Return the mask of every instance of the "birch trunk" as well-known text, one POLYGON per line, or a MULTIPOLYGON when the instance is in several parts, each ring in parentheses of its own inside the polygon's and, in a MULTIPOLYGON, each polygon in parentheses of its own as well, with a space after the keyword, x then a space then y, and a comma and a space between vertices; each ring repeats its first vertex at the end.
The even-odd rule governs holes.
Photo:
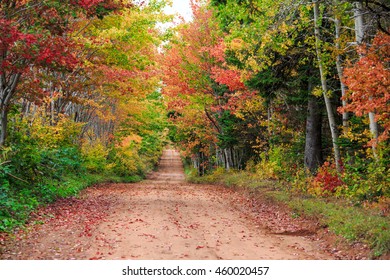
MULTIPOLYGON (((340 41, 339 43, 340 38, 340 34, 341 26, 340 21, 337 17, 335 20, 336 51, 337 50, 336 62, 336 66, 340 84, 342 99, 342 107, 344 107, 348 104, 344 98, 346 94, 346 86, 343 81, 343 74, 342 59, 340 53, 340 41)), ((348 127, 348 118, 349 120, 348 112, 343 112, 342 116, 342 120, 344 132, 348 127)))
POLYGON ((230 170, 230 165, 229 161, 228 152, 226 148, 224 149, 223 149, 225 156, 225 168, 226 170, 230 170))
MULTIPOLYGON (((362 11, 363 10, 362 5, 360 2, 355 2, 354 16, 355 20, 355 36, 357 45, 363 44, 362 43, 364 38, 365 28, 363 16, 362 11)), ((375 159, 377 158, 377 153, 376 148, 378 136, 378 125, 375 119, 375 112, 369 112, 369 126, 371 134, 374 140, 372 147, 373 154, 375 159)), ((368 99, 372 100, 372 96, 368 99)))
POLYGON ((318 0, 314 0, 314 17, 315 45, 318 63, 320 73, 321 83, 322 90, 327 112, 329 124, 331 132, 333 147, 334 157, 337 171, 339 172, 341 171, 340 164, 341 160, 340 151, 338 144, 338 132, 334 114, 330 98, 328 96, 327 80, 326 79, 325 73, 320 46, 320 37, 319 14, 319 7, 318 0))

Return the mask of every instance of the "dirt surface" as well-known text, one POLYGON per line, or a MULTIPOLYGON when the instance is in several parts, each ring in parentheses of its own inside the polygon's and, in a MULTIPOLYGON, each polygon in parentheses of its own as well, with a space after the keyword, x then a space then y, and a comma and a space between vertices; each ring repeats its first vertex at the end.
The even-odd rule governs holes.
POLYGON ((22 231, 13 236, 3 236, 0 240, 0 259, 225 259, 331 259, 335 257, 325 251, 323 243, 310 237, 313 233, 309 226, 302 228, 304 221, 292 221, 283 218, 283 214, 276 209, 262 209, 259 205, 247 208, 242 205, 253 204, 248 198, 236 191, 213 185, 196 185, 185 183, 183 169, 178 153, 174 150, 165 150, 158 171, 151 174, 145 182, 134 184, 106 184, 89 188, 83 192, 80 198, 65 199, 38 211, 27 231, 22 231), (272 228, 272 223, 279 225, 272 228))

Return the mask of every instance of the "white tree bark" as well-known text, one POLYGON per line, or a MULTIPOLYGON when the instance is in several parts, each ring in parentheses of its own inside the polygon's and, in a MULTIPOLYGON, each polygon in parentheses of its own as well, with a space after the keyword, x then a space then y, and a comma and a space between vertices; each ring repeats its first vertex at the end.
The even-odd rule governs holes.
MULTIPOLYGON (((345 97, 346 93, 346 86, 343 81, 343 74, 342 59, 340 53, 340 36, 341 24, 339 19, 336 17, 338 17, 336 14, 335 23, 336 49, 338 53, 337 52, 336 61, 336 66, 339 79, 340 83, 340 86, 342 97, 345 97)), ((348 117, 348 112, 343 112, 342 117, 343 127, 344 131, 348 126, 348 121, 349 115, 348 117)), ((343 98, 342 99, 342 107, 344 107, 347 105, 347 101, 343 98)))
MULTIPOLYGON (((354 14, 355 24, 355 33, 356 41, 357 45, 363 44, 362 43, 364 38, 365 28, 363 15, 362 10, 363 10, 362 5, 360 2, 355 2, 354 14)), ((372 149, 374 158, 377 158, 376 145, 377 145, 378 133, 378 125, 375 119, 375 112, 369 112, 369 126, 372 138, 374 141, 372 145, 372 149)), ((372 97, 370 97, 369 100, 372 100, 372 97)))
POLYGON ((322 90, 327 112, 329 124, 331 132, 333 147, 334 157, 337 171, 341 171, 340 163, 341 161, 340 150, 338 144, 338 131, 337 126, 330 99, 328 95, 327 81, 325 73, 321 51, 320 37, 319 14, 319 7, 318 0, 313 0, 314 8, 314 17, 315 45, 320 74, 322 90))
POLYGON ((364 25, 362 11, 362 4, 359 2, 355 2, 354 5, 354 11, 355 31, 355 39, 357 44, 361 44, 363 42, 364 34, 364 25))

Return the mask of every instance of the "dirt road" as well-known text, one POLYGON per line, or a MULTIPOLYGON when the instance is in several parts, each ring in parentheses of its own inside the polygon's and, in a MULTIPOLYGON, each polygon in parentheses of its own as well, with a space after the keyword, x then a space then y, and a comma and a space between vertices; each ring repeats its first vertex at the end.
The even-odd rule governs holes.
POLYGON ((210 185, 193 185, 185 182, 182 165, 178 153, 173 150, 165 150, 158 171, 150 175, 146 181, 136 184, 110 184, 88 189, 80 199, 65 202, 56 208, 51 209, 51 214, 43 214, 49 217, 44 224, 36 223, 29 232, 17 237, 13 243, 7 245, 1 254, 1 259, 328 259, 332 257, 321 251, 318 243, 301 236, 296 236, 272 234, 256 219, 236 205, 242 198, 240 194, 210 185))

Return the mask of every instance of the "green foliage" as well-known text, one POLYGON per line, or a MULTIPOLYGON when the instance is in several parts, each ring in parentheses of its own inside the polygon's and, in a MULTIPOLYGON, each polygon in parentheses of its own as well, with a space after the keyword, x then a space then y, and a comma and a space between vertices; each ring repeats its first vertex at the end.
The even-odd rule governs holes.
POLYGON ((114 164, 113 171, 116 174, 120 176, 127 176, 137 174, 142 176, 144 171, 145 167, 142 162, 138 153, 137 149, 131 146, 127 147, 116 147, 113 151, 113 158, 112 160, 114 164))
POLYGON ((10 148, 3 148, 3 155, 1 159, 0 172, 0 231, 9 230, 24 223, 31 213, 37 206, 51 202, 58 198, 76 194, 79 189, 72 186, 66 186, 65 177, 69 174, 74 174, 83 175, 85 168, 82 167, 81 157, 76 147, 62 147, 54 149, 39 146, 35 141, 21 141, 21 143, 15 144, 10 148))
POLYGON ((142 143, 134 144, 123 147, 106 146, 100 140, 85 142, 79 148, 73 140, 79 129, 71 129, 77 127, 70 122, 60 122, 55 126, 36 122, 29 125, 26 120, 12 122, 9 140, 13 142, 10 146, 1 148, 0 157, 0 231, 8 231, 18 226, 22 226, 36 207, 52 202, 59 198, 77 195, 80 190, 92 184, 105 181, 122 182, 139 182, 143 177, 147 168, 151 168, 158 158, 164 144, 158 131, 164 131, 163 124, 155 134, 145 131, 142 143), (49 135, 52 139, 47 139, 44 135, 49 135), (146 156, 141 160, 141 153, 146 156), (51 131, 57 131, 51 135, 51 131))
MULTIPOLYGON (((363 157, 356 155, 353 157, 347 157, 340 173, 336 171, 335 164, 326 161, 318 170, 314 176, 303 169, 299 169, 295 174, 292 180, 292 189, 303 194, 308 194, 321 197, 326 197, 333 196, 344 199, 358 205, 368 203, 378 202, 383 198, 385 199, 390 197, 389 162, 386 150, 378 147, 378 156, 376 160, 370 159, 370 155, 363 157)), ((369 154, 373 151, 372 150, 368 148, 369 154)))
POLYGON ((98 173, 105 171, 107 168, 107 157, 109 153, 109 149, 103 144, 101 140, 97 139, 99 140, 93 141, 88 141, 83 144, 81 148, 81 153, 83 157, 85 168, 86 166, 87 170, 91 172, 98 173))
POLYGON ((82 155, 77 147, 71 146, 61 147, 57 149, 47 150, 42 151, 42 165, 46 166, 50 170, 53 177, 60 178, 65 174, 71 173, 76 174, 83 174, 85 170, 83 163, 82 155))
POLYGON ((342 198, 355 204, 360 204, 376 202, 382 198, 386 198, 390 197, 390 192, 389 167, 385 160, 371 161, 354 157, 355 161, 345 164, 341 173, 337 172, 334 164, 326 162, 319 169, 316 175, 312 175, 308 172, 302 169, 297 171, 292 181, 292 189, 303 194, 308 194, 320 197, 326 197, 333 196, 342 198))
POLYGON ((218 146, 223 149, 236 146, 239 142, 240 135, 240 131, 236 128, 239 126, 240 119, 238 118, 229 111, 223 111, 220 117, 217 118, 218 122, 221 127, 222 133, 218 134, 218 146))
MULTIPOLYGON (((260 160, 254 165, 253 161, 248 165, 247 170, 251 170, 253 172, 258 176, 263 179, 276 179, 288 181, 292 181, 294 177, 299 168, 300 164, 300 152, 294 152, 295 146, 300 146, 299 143, 294 145, 294 142, 289 145, 281 145, 277 146, 275 145, 270 148, 266 154, 266 152, 260 153, 260 160)), ((296 149, 301 149, 301 147, 296 149)))
POLYGON ((376 161, 370 161, 356 157, 354 162, 345 166, 345 171, 342 176, 342 180, 346 183, 347 189, 345 192, 345 196, 359 203, 365 201, 371 202, 376 201, 381 197, 390 197, 390 182, 389 171, 390 173, 388 159, 382 157, 376 161))

